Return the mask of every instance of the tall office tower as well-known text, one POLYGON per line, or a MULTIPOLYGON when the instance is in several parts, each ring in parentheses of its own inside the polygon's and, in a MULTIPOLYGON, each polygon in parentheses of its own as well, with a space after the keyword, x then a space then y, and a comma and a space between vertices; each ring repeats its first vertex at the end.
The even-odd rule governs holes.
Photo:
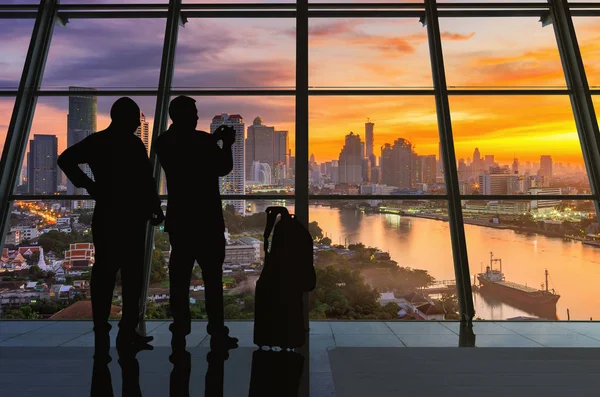
POLYGON ((457 170, 459 183, 460 182, 464 182, 466 179, 467 175, 467 167, 464 159, 460 158, 458 162, 457 170))
POLYGON ((361 156, 364 158, 366 158, 366 149, 365 142, 361 142, 361 156))
MULTIPOLYGON (((69 89, 69 108, 67 118, 67 146, 71 147, 93 133, 97 132, 97 97, 88 95, 78 94, 79 93, 87 93, 97 91, 95 88, 75 87, 71 86, 69 89)), ((94 206, 94 200, 75 200, 72 204, 74 208, 79 208, 92 209, 94 206)), ((67 181, 67 194, 83 195, 88 193, 82 188, 76 188, 71 181, 67 181)), ((84 164, 79 167, 92 179, 93 175, 89 165, 84 164)))
POLYGON ((256 161, 267 164, 272 167, 274 163, 274 141, 275 129, 276 128, 264 125, 261 117, 256 117, 253 121, 252 125, 247 128, 247 137, 245 143, 245 158, 246 174, 251 175, 252 164, 256 161))
POLYGON ((291 174, 289 177, 289 178, 293 178, 295 174, 295 156, 292 156, 291 151, 291 149, 289 149, 289 155, 288 153, 289 161, 289 167, 291 174))
POLYGON ((371 166, 370 159, 366 157, 365 156, 362 160, 362 180, 366 182, 371 180, 371 176, 372 176, 371 172, 372 168, 371 166))
POLYGON ((149 124, 146 120, 145 116, 141 111, 140 114, 140 125, 137 129, 135 133, 136 136, 142 140, 146 149, 147 153, 149 153, 149 124))
POLYGON ((421 182, 428 184, 436 184, 436 172, 437 168, 436 161, 436 155, 424 155, 419 157, 421 161, 421 172, 422 178, 421 182))
POLYGON ((514 158, 512 166, 512 173, 514 174, 518 174, 519 172, 519 166, 520 164, 518 159, 516 158, 514 158))
POLYGON ((339 160, 339 183, 358 184, 362 183, 362 160, 363 158, 361 150, 361 141, 359 135, 352 132, 345 136, 345 143, 340 153, 339 160))
POLYGON ((542 155, 540 158, 540 167, 538 173, 538 175, 545 177, 552 177, 553 173, 553 164, 552 157, 549 155, 542 155))
POLYGON ((379 184, 381 181, 381 170, 379 166, 375 166, 377 167, 372 167, 371 172, 371 182, 374 184, 379 184))
POLYGON ((485 155, 484 162, 485 171, 488 171, 491 167, 495 167, 496 165, 494 157, 494 155, 485 155))
POLYGON ((443 180, 443 169, 444 169, 443 165, 442 152, 441 143, 442 142, 438 141, 438 158, 436 162, 436 169, 435 173, 436 177, 436 182, 439 180, 441 183, 443 180))
MULTIPOLYGON (((236 133, 235 142, 232 148, 233 158, 233 169, 228 175, 219 178, 219 182, 221 194, 226 195, 241 195, 245 194, 245 175, 244 126, 243 119, 239 114, 230 115, 225 113, 213 117, 210 127, 210 132, 214 133, 219 126, 224 125, 233 126, 236 133)), ((245 200, 224 200, 223 203, 233 205, 236 211, 243 215, 245 214, 245 200)))
POLYGON ((288 177, 290 164, 289 157, 289 136, 288 131, 275 131, 274 136, 274 164, 278 164, 281 162, 283 170, 283 175, 281 175, 284 179, 288 177))
POLYGON ((394 173, 393 168, 393 148, 391 144, 387 143, 381 147, 381 154, 379 162, 380 174, 380 179, 382 184, 388 185, 392 185, 394 173))
POLYGON ((394 157, 396 162, 395 172, 396 170, 396 182, 395 186, 410 188, 414 187, 414 176, 413 171, 414 153, 412 149, 412 144, 407 139, 399 138, 394 143, 394 157))
POLYGON ((475 148, 473 155, 472 166, 473 166, 473 170, 477 175, 484 168, 480 152, 478 148, 475 148))
POLYGON ((56 135, 43 135, 35 134, 33 139, 30 142, 30 148, 27 161, 28 171, 28 190, 30 194, 39 194, 52 195, 57 191, 58 179, 57 159, 58 155, 58 141, 56 135))
POLYGON ((366 143, 365 150, 366 150, 365 157, 370 158, 371 167, 376 167, 376 157, 373 151, 374 146, 374 123, 368 121, 365 125, 365 139, 366 143))
POLYGON ((336 183, 340 182, 339 181, 339 161, 337 160, 332 160, 331 163, 331 182, 336 183))
POLYGON ((412 188, 414 185, 414 163, 414 153, 412 149, 412 144, 406 139, 400 138, 394 141, 394 145, 387 144, 382 147, 381 169, 382 177, 382 184, 404 188, 412 188))

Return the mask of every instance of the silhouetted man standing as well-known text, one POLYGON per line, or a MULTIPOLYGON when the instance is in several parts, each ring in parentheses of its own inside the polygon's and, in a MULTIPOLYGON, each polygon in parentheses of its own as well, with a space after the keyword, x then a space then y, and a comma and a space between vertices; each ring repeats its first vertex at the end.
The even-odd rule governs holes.
POLYGON ((168 130, 161 134, 156 141, 157 155, 166 175, 168 195, 165 229, 169 234, 172 252, 169 260, 170 302, 173 321, 171 325, 173 354, 185 352, 185 337, 192 331, 189 306, 189 290, 191 275, 195 261, 200 265, 205 288, 205 301, 208 318, 207 330, 211 337, 211 346, 216 347, 231 347, 237 343, 237 338, 230 337, 228 328, 224 325, 222 271, 225 254, 225 227, 218 181, 218 177, 227 175, 233 169, 232 146, 235 140, 235 130, 222 125, 214 134, 196 130, 198 115, 194 99, 182 95, 172 100, 168 111, 173 122, 168 130), (217 144, 222 140, 222 148, 217 144))
POLYGON ((92 231, 95 250, 95 262, 92 270, 91 285, 91 294, 95 339, 95 360, 110 361, 109 349, 110 345, 109 333, 111 326, 108 321, 113 297, 117 271, 121 269, 123 308, 117 339, 117 348, 152 348, 146 344, 153 337, 142 337, 136 331, 140 315, 140 301, 143 279, 143 264, 145 248, 145 230, 149 219, 155 226, 164 220, 151 167, 143 142, 133 134, 140 124, 140 109, 133 100, 124 96, 115 102, 110 110, 111 124, 104 130, 90 135, 80 142, 66 149, 58 158, 58 164, 75 186, 85 188, 96 202, 92 222, 92 231), (78 165, 88 163, 94 178, 88 177, 78 165))

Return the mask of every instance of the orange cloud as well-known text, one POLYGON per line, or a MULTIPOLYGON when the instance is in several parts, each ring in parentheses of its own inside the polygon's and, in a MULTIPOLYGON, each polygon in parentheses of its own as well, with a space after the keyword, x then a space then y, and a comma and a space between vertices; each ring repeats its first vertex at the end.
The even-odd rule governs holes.
POLYGON ((467 35, 462 34, 458 33, 453 33, 445 31, 441 33, 441 37, 442 39, 459 41, 471 39, 475 34, 475 32, 473 32, 467 35))

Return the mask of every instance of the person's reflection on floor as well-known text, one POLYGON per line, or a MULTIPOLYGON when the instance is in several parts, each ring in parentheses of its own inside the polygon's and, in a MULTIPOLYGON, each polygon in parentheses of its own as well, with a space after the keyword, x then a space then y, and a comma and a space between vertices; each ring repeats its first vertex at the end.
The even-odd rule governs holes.
POLYGON ((461 322, 459 332, 459 347, 475 347, 476 337, 473 330, 473 326, 472 322, 467 323, 465 322, 461 322))
POLYGON ((232 346, 220 346, 216 348, 212 348, 208 353, 206 359, 208 363, 207 371, 205 377, 205 397, 223 397, 224 389, 224 363, 229 357, 229 351, 238 347, 238 345, 236 344, 232 346))
POLYGON ((121 368, 122 378, 122 397, 141 397, 142 395, 139 380, 139 363, 135 355, 123 355, 119 357, 118 362, 121 368))
POLYGON ((92 377, 91 386, 91 397, 114 397, 111 374, 106 360, 94 360, 92 377))
POLYGON ((170 397, 189 397, 189 387, 191 368, 191 353, 185 351, 172 356, 170 361, 173 363, 173 368, 170 377, 170 397))
POLYGON ((250 385, 249 397, 277 396, 284 397, 297 397, 304 364, 304 357, 298 353, 291 350, 282 350, 278 351, 257 349, 253 354, 250 385))

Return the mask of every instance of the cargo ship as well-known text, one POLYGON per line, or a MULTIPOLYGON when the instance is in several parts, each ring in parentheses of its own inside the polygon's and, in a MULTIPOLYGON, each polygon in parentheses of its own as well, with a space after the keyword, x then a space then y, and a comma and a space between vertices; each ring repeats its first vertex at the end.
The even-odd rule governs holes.
POLYGON ((539 306, 555 306, 561 296, 553 289, 549 289, 548 282, 548 277, 549 273, 545 269, 545 285, 541 284, 543 289, 537 289, 505 280, 505 277, 502 271, 502 262, 500 258, 495 259, 490 251, 490 264, 486 268, 485 273, 478 273, 477 278, 482 287, 482 291, 492 292, 499 297, 504 297, 512 301, 517 301, 524 304, 539 306), (494 261, 499 263, 499 270, 493 268, 494 261))

